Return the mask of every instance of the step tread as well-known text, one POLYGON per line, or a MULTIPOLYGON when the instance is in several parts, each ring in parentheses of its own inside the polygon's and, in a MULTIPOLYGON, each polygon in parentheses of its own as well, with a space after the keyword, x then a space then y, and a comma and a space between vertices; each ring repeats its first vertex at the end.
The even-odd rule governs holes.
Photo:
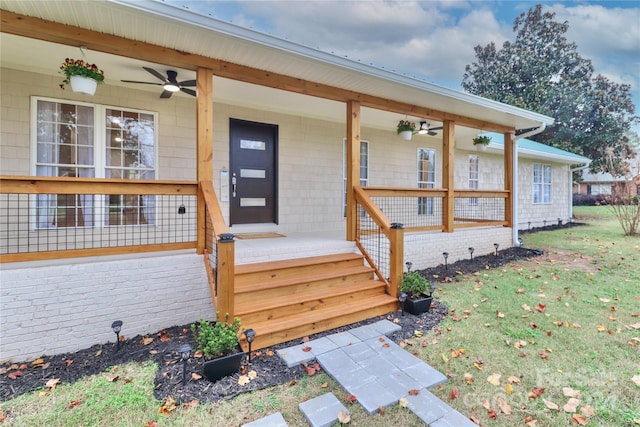
POLYGON ((373 273, 374 269, 368 267, 363 264, 362 266, 332 269, 311 275, 307 273, 303 276, 294 276, 281 279, 274 279, 267 282, 261 282, 257 281, 252 283, 237 283, 235 287, 235 295, 245 293, 271 289, 324 280, 366 273, 373 273))
POLYGON ((285 269, 311 265, 316 265, 326 263, 355 260, 353 259, 364 258, 361 254, 353 252, 354 253, 342 253, 302 258, 289 259, 237 265, 235 267, 235 274, 238 275, 249 274, 264 271, 285 269))
POLYGON ((275 319, 263 322, 259 322, 250 326, 260 335, 265 335, 289 329, 292 325, 299 326, 313 323, 329 319, 343 316, 346 308, 349 312, 356 312, 365 310, 373 307, 380 306, 392 303, 397 303, 397 298, 384 294, 369 297, 359 300, 357 305, 351 304, 343 304, 297 315, 288 316, 280 319, 275 319))
POLYGON ((372 279, 361 281, 338 288, 316 289, 310 289, 296 294, 292 294, 290 298, 284 299, 281 297, 270 297, 237 304, 235 312, 237 316, 244 315, 261 311, 274 309, 280 307, 298 304, 306 302, 355 293, 377 288, 380 288, 381 294, 384 293, 385 283, 372 279))

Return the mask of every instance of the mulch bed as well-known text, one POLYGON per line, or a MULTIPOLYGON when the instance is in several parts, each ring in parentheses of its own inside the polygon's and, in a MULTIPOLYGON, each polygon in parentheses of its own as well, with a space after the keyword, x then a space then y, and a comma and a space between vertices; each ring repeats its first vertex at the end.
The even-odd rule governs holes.
MULTIPOLYGON (((43 388, 49 379, 59 378, 61 383, 72 383, 84 377, 103 372, 112 366, 126 363, 153 360, 159 367, 155 382, 155 396, 162 401, 171 395, 177 402, 188 402, 195 399, 201 402, 212 402, 233 397, 238 394, 279 384, 289 383, 306 374, 303 366, 288 368, 276 354, 276 350, 301 343, 300 339, 254 352, 249 370, 255 370, 258 376, 246 385, 238 385, 239 374, 212 383, 204 379, 194 379, 191 373, 202 374, 202 358, 192 358, 188 361, 186 386, 182 385, 183 367, 178 350, 185 342, 196 347, 188 325, 171 327, 153 334, 128 338, 120 343, 120 350, 116 349, 115 337, 113 342, 96 345, 78 352, 43 357, 39 360, 21 363, 6 361, 0 362, 0 401, 5 401, 33 390, 43 388), (153 338, 152 342, 145 344, 145 339, 153 338)), ((457 274, 465 275, 490 268, 496 268, 518 260, 540 255, 540 251, 516 247, 498 251, 498 255, 473 256, 473 259, 461 260, 447 266, 442 265, 421 271, 431 282, 439 282, 440 288, 455 280, 457 274)), ((308 337, 311 339, 346 330, 386 318, 400 325, 403 329, 389 337, 398 343, 413 336, 416 330, 427 331, 437 326, 448 314, 447 307, 436 301, 429 312, 418 316, 397 312, 308 337)))

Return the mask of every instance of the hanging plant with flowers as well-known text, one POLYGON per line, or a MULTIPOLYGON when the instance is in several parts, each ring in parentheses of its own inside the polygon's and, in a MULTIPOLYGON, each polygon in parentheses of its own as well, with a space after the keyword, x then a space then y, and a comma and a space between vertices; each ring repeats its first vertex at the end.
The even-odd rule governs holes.
POLYGON ((416 124, 407 120, 400 120, 397 126, 397 133, 399 134, 402 132, 409 131, 413 133, 415 133, 416 129, 416 124))
POLYGON ((104 70, 99 69, 97 65, 88 63, 83 60, 75 60, 67 57, 60 67, 61 73, 64 74, 65 78, 60 86, 63 90, 65 84, 70 84, 71 80, 71 77, 76 76, 89 78, 94 80, 98 83, 103 83, 104 79, 104 70))

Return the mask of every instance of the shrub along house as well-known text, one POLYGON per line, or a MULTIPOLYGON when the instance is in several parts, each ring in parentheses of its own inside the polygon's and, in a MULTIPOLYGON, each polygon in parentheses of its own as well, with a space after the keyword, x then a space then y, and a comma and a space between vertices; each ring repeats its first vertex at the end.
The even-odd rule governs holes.
POLYGON ((122 334, 128 337, 215 316, 215 311, 240 317, 244 326, 257 332, 254 349, 398 309, 396 294, 405 261, 411 260, 416 268, 437 264, 446 250, 452 259, 466 257, 472 245, 478 255, 513 245, 520 224, 514 198, 525 197, 527 205, 560 208, 551 216, 569 218, 569 161, 530 154, 520 183, 538 196, 515 192, 518 134, 535 133, 553 122, 551 118, 351 61, 160 3, 122 0, 97 2, 2 1, 0 254, 1 258, 1 358, 25 359, 70 351, 113 339, 112 320, 123 320, 122 334), (92 96, 60 88, 59 65, 66 58, 86 59, 105 71, 105 81, 92 96), (395 130, 400 119, 426 124, 410 141, 400 140, 395 130), (471 138, 487 131, 498 133, 486 152, 476 152, 471 138))

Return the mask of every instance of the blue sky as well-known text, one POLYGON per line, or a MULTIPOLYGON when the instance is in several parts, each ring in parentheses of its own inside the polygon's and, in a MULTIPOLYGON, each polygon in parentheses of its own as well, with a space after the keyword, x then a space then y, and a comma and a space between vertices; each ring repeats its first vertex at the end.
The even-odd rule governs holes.
POLYGON ((162 0, 167 3, 178 6, 221 20, 379 67, 392 70, 447 87, 462 90, 460 85, 465 65, 475 61, 474 46, 487 44, 492 41, 500 47, 505 40, 514 40, 513 20, 540 2, 545 10, 556 12, 556 20, 570 22, 567 38, 577 44, 579 53, 593 62, 596 74, 601 74, 618 83, 629 83, 632 87, 636 113, 640 113, 640 0, 614 1, 550 1, 542 2, 510 0, 496 1, 385 1, 287 0, 221 1, 199 0, 162 0))

